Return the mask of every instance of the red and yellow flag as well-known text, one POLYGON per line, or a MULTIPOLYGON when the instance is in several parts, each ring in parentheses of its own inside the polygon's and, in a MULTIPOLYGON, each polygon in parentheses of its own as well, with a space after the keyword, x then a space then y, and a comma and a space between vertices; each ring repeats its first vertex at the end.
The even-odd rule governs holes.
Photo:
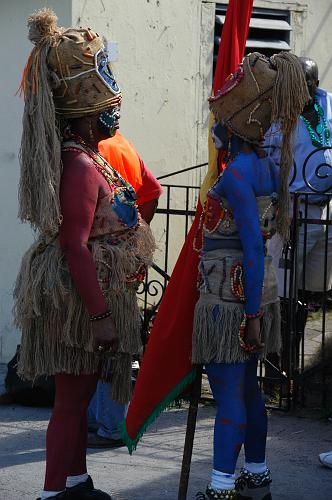
MULTIPOLYGON (((226 15, 221 41, 219 48, 216 67, 213 84, 213 94, 215 95, 222 87, 227 77, 236 70, 243 58, 249 27, 253 3, 253 0, 230 0, 226 15)), ((220 166, 222 162, 222 158, 214 146, 211 136, 210 130, 214 122, 214 118, 211 112, 209 122, 208 153, 208 171, 201 187, 200 196, 200 200, 203 206, 206 199, 206 194, 215 181, 219 173, 218 165, 220 166)))
MULTIPOLYGON (((198 298, 197 289, 197 279, 199 255, 193 248, 193 243, 203 206, 198 202, 195 219, 183 246, 160 306, 138 377, 126 420, 123 424, 122 433, 130 453, 135 447, 148 426, 159 414, 177 398, 195 377, 195 370, 191 363, 192 333, 194 308, 198 298)), ((226 15, 218 56, 213 86, 214 94, 221 88, 226 77, 235 70, 243 58, 252 9, 253 0, 230 0, 226 15)), ((201 196, 203 201, 207 191, 218 175, 218 165, 216 148, 210 143, 209 152, 209 166, 208 173, 202 185, 201 196)))

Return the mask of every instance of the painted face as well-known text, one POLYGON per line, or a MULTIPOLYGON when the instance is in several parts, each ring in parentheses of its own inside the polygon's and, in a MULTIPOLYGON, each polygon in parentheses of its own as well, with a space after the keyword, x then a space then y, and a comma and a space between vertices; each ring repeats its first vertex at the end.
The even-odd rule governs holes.
POLYGON ((102 49, 96 54, 95 59, 95 68, 98 75, 103 81, 112 93, 116 95, 120 93, 120 89, 114 77, 108 57, 108 55, 106 51, 102 49))
POLYGON ((217 149, 226 150, 228 149, 229 139, 228 129, 224 126, 217 122, 211 129, 211 135, 216 148, 217 149))
POLYGON ((112 137, 115 135, 116 131, 119 127, 120 111, 120 106, 116 106, 118 107, 111 108, 100 113, 97 120, 97 125, 100 132, 107 137, 112 137))

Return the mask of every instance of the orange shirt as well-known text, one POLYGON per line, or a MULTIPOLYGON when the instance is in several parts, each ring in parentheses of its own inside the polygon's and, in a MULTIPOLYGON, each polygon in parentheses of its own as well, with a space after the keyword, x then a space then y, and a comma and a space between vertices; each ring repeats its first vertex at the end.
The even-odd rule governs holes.
POLYGON ((100 142, 98 148, 103 157, 132 185, 136 192, 137 192, 142 185, 142 179, 140 161, 137 152, 133 147, 118 130, 114 137, 100 142))
POLYGON ((135 149, 118 130, 114 137, 101 141, 98 145, 98 149, 102 155, 120 174, 123 177, 132 185, 136 192, 138 205, 154 199, 158 199, 162 192, 161 185, 145 165, 135 149))

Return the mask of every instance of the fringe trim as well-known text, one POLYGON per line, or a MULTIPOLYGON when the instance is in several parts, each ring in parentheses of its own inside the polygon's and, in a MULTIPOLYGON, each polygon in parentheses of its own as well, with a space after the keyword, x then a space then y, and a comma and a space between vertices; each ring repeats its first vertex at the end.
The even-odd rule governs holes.
POLYGON ((136 450, 138 443, 147 429, 165 409, 172 407, 174 403, 180 399, 179 397, 186 387, 195 379, 197 371, 194 367, 166 396, 155 408, 152 412, 147 418, 142 425, 134 438, 131 438, 128 433, 126 424, 126 420, 124 420, 120 423, 118 427, 122 438, 126 445, 128 449, 129 454, 132 455, 133 451, 136 450))
POLYGON ((101 236, 95 239, 90 240, 89 244, 94 261, 101 276, 106 275, 111 285, 101 285, 106 292, 108 288, 119 293, 127 292, 126 277, 136 271, 143 264, 148 267, 152 264, 153 254, 155 250, 155 241, 150 228, 144 221, 140 221, 139 231, 134 231, 126 240, 122 241, 120 245, 109 243, 110 235, 101 236))
POLYGON ((14 292, 15 303, 14 308, 15 325, 22 330, 22 339, 18 370, 21 377, 32 381, 41 375, 54 375, 58 373, 69 373, 77 375, 81 373, 97 373, 101 368, 101 378, 105 381, 112 381, 112 397, 120 403, 128 403, 131 395, 131 365, 132 355, 141 351, 140 320, 135 287, 126 283, 126 276, 136 271, 140 264, 150 264, 154 247, 153 239, 144 229, 142 234, 136 233, 126 241, 119 245, 108 245, 102 238, 93 240, 91 244, 92 254, 96 263, 98 279, 107 278, 101 284, 106 302, 113 309, 115 323, 120 336, 119 357, 115 359, 102 358, 93 352, 93 340, 88 313, 72 281, 65 258, 58 242, 47 243, 42 236, 33 244, 23 257, 14 292))
MULTIPOLYGON (((238 334, 243 316, 244 312, 243 305, 239 304, 229 304, 205 305, 198 302, 195 309, 193 336, 192 364, 205 364, 210 362, 225 363, 232 363, 243 362, 249 359, 250 355, 241 349, 238 338, 238 334)), ((280 306, 279 301, 261 307, 264 314, 262 320, 262 338, 264 339, 265 347, 262 357, 265 357, 267 353, 280 351, 281 347, 280 316, 280 306)))
POLYGON ((131 388, 132 364, 132 356, 125 353, 121 353, 115 358, 105 359, 100 373, 100 379, 106 382, 111 382, 110 398, 121 404, 128 404, 130 401, 132 392, 131 388))
POLYGON ((31 323, 31 329, 35 324, 37 334, 34 336, 23 335, 20 352, 18 366, 18 375, 23 379, 33 381, 40 375, 50 376, 62 373, 77 375, 98 373, 101 360, 95 353, 85 351, 85 350, 69 346, 59 342, 54 342, 48 337, 40 341, 40 332, 38 332, 38 320, 31 323))

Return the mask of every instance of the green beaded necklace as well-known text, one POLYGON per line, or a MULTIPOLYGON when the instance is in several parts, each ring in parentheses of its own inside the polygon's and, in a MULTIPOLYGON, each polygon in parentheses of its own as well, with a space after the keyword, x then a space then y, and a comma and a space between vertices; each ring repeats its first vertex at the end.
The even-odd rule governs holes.
POLYGON ((313 146, 316 147, 330 146, 330 132, 324 115, 324 111, 320 104, 319 104, 317 96, 315 96, 314 101, 314 108, 318 116, 319 122, 315 129, 312 126, 308 119, 306 119, 302 114, 300 117, 304 123, 307 129, 311 139, 313 146))

